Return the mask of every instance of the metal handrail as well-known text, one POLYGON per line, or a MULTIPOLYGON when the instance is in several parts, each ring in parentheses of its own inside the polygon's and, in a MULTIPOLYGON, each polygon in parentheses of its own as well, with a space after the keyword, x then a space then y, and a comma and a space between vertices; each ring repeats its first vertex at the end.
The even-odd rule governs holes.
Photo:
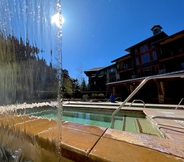
POLYGON ((147 82, 148 81, 152 79, 158 79, 171 78, 175 78, 179 77, 180 78, 184 78, 184 75, 178 74, 170 73, 170 75, 167 74, 166 76, 166 74, 151 76, 145 78, 136 88, 124 101, 112 114, 111 119, 111 126, 109 127, 114 128, 114 117, 121 108, 124 107, 125 104, 139 91, 147 82))
POLYGON ((129 106, 130 108, 135 101, 139 101, 143 103, 145 109, 145 102, 144 101, 139 99, 136 99, 132 101, 132 102, 129 106))
POLYGON ((184 98, 182 98, 175 109, 178 109, 179 105, 180 105, 184 98))

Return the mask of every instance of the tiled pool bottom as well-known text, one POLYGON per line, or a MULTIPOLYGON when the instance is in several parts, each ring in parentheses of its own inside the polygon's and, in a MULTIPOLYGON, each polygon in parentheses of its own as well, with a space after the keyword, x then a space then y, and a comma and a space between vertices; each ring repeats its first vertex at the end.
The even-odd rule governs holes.
MULTIPOLYGON (((62 120, 72 122, 91 125, 98 126, 106 128, 109 128, 111 123, 111 117, 113 110, 96 108, 92 108, 86 107, 87 108, 78 107, 74 107, 70 107, 64 108, 62 119, 62 120)), ((134 133, 139 133, 152 135, 156 136, 161 137, 161 134, 145 116, 145 115, 141 109, 141 111, 135 110, 137 111, 129 110, 123 110, 125 111, 120 111, 115 118, 115 120, 114 129, 121 130, 134 133)), ((56 107, 50 107, 46 106, 41 108, 37 107, 29 109, 26 109, 26 114, 30 115, 31 116, 37 116, 51 119, 55 119, 57 118, 57 114, 58 112, 56 107)))

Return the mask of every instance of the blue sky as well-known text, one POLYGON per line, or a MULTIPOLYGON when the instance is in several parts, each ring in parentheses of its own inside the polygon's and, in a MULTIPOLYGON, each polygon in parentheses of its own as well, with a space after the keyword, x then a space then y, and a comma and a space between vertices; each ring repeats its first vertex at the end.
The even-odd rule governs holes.
MULTIPOLYGON (((58 33, 58 29, 56 25, 51 23, 51 17, 57 13, 56 6, 59 0, 29 0, 15 0, 10 3, 9 0, 0 1, 0 30, 8 34, 13 34, 18 37, 22 37, 24 40, 29 39, 30 43, 45 51, 44 53, 40 53, 38 57, 45 58, 47 62, 57 62, 57 56, 61 52, 57 49, 62 49, 62 67, 68 70, 69 74, 72 78, 78 78, 81 70, 88 70, 95 67, 103 67, 111 65, 111 61, 128 53, 125 50, 125 49, 153 35, 150 29, 155 25, 160 25, 163 27, 163 31, 170 35, 180 31, 184 29, 184 0, 157 0, 153 1, 147 0, 68 0, 61 0, 61 4, 62 14, 65 20, 65 21, 62 27, 62 44, 58 43, 57 35, 58 33), (51 49, 53 52, 52 56, 50 53, 51 49)), ((84 72, 82 76, 86 78, 84 72)))
POLYGON ((63 68, 68 70, 71 77, 76 78, 79 74, 79 69, 87 70, 96 67, 110 66, 112 60, 127 54, 125 49, 153 35, 151 29, 153 26, 158 24, 162 26, 162 30, 169 35, 173 34, 184 29, 184 0, 154 0, 156 1, 142 0, 139 1, 135 0, 62 0, 62 13, 65 20, 63 27, 62 50, 63 68))

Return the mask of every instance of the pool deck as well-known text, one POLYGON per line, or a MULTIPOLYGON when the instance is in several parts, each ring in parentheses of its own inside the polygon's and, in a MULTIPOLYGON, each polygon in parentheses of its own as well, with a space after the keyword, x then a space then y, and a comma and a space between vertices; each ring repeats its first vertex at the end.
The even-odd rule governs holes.
MULTIPOLYGON (((69 122, 62 122, 61 135, 61 139, 62 155, 72 161, 79 161, 96 162, 94 161, 103 162, 107 161, 124 162, 150 162, 161 161, 163 162, 184 161, 184 109, 180 109, 174 110, 169 108, 167 109, 146 109, 148 108, 137 109, 141 110, 145 113, 147 117, 163 134, 165 138, 162 138, 150 135, 140 134, 131 133, 123 131, 100 127, 81 124, 69 122)), ((27 132, 35 135, 45 140, 49 139, 51 141, 57 141, 58 137, 58 126, 55 120, 42 119, 38 118, 30 117, 25 117, 25 119, 18 117, 12 119, 15 127, 19 128, 22 130, 26 129, 27 132)), ((125 109, 131 110, 135 110, 135 109, 128 107, 125 109)))

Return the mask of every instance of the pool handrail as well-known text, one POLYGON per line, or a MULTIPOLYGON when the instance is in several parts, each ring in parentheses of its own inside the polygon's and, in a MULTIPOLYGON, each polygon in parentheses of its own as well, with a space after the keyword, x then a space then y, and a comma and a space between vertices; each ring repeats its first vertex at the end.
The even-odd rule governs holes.
POLYGON ((149 76, 142 80, 142 81, 134 90, 124 101, 112 114, 111 119, 111 123, 110 128, 114 128, 114 117, 121 108, 124 107, 125 104, 139 91, 147 82, 148 81, 152 79, 158 79, 171 78, 175 78, 179 77, 180 78, 184 78, 184 74, 178 74, 170 73, 166 73, 168 74, 163 74, 151 76, 149 76))
POLYGON ((139 99, 134 99, 136 100, 133 100, 129 106, 129 107, 133 106, 131 105, 137 101, 139 101, 143 103, 145 109, 145 102, 144 101, 139 99))
MULTIPOLYGON (((181 99, 176 108, 174 109, 178 109, 179 106, 182 102, 184 98, 181 98, 181 99)), ((184 108, 184 107, 183 106, 183 108, 184 108)))

